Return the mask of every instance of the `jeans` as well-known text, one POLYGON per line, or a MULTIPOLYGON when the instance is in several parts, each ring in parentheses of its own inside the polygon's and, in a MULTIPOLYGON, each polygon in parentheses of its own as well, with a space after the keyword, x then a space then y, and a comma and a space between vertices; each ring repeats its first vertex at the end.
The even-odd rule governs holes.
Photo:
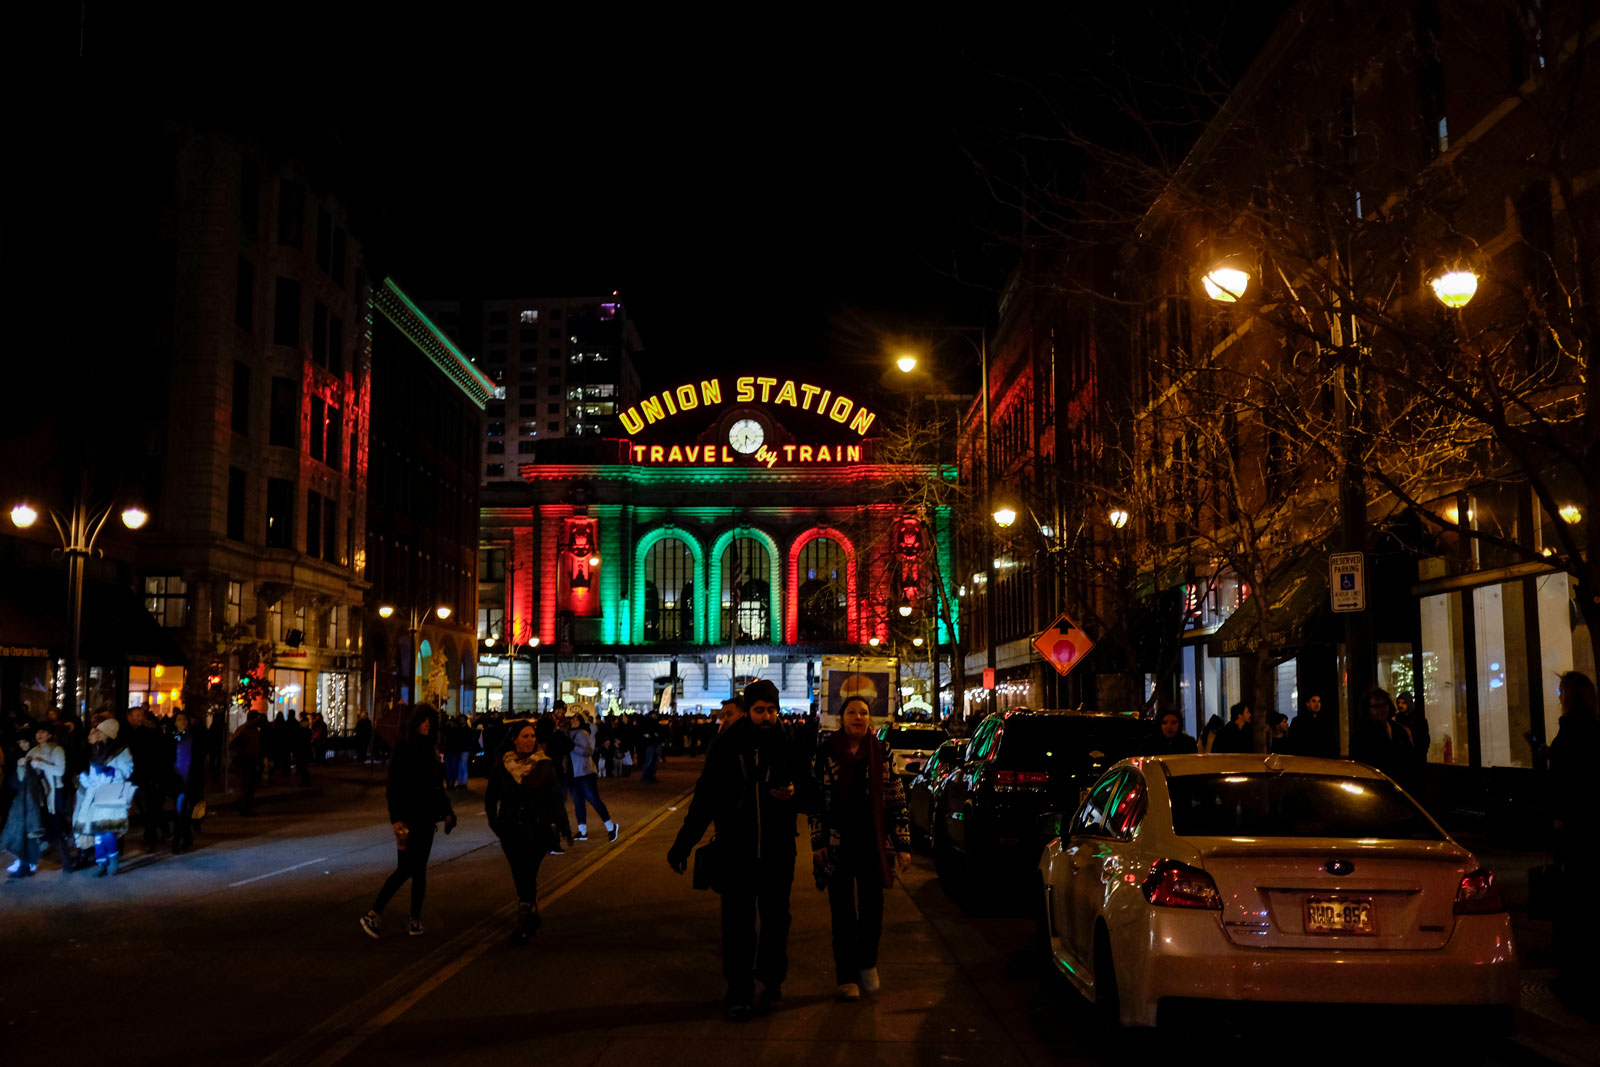
POLYGON ((655 745, 645 747, 642 751, 642 768, 641 781, 648 783, 657 782, 658 749, 655 745))
POLYGON ((519 902, 528 905, 536 905, 538 872, 544 858, 557 841, 553 833, 529 840, 511 841, 502 838, 501 845, 510 867, 519 902))
POLYGON ((463 787, 467 785, 469 774, 469 753, 464 751, 453 755, 455 763, 455 774, 456 784, 463 787))
POLYGON ((596 774, 574 777, 571 788, 575 809, 577 825, 586 825, 586 802, 591 805, 602 820, 610 821, 609 811, 599 797, 596 774))
POLYGON ((832 943, 837 984, 856 983, 861 979, 859 972, 876 966, 882 927, 884 893, 883 878, 879 858, 868 833, 865 840, 845 838, 839 851, 836 869, 827 887, 832 921, 832 943))
POLYGON ((379 914, 407 880, 411 881, 410 917, 414 920, 420 919, 426 888, 426 869, 435 834, 433 823, 418 824, 411 829, 406 848, 397 850, 397 867, 381 887, 372 909, 379 914))

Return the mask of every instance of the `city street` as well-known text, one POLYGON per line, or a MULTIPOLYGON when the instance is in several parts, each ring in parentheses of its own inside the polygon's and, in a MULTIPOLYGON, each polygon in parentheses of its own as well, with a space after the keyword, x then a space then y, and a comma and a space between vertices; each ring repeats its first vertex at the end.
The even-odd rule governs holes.
MULTIPOLYGON (((1109 1062, 1095 1047, 1090 1013, 1032 952, 1032 922, 1017 914, 967 918, 947 899, 924 857, 886 901, 881 994, 852 1005, 834 1001, 825 899, 802 876, 795 885, 790 977, 779 1009, 742 1026, 721 1019, 716 899, 669 871, 663 857, 684 811, 699 762, 678 757, 651 787, 632 779, 604 779, 601 790, 624 829, 614 846, 591 824, 591 839, 542 868, 543 929, 526 949, 506 946, 513 904, 509 874, 482 818, 481 787, 453 794, 462 825, 434 846, 423 938, 405 936, 405 890, 388 909, 382 940, 370 941, 355 924, 393 861, 379 768, 344 765, 322 770, 313 789, 281 788, 265 795, 252 821, 221 811, 206 825, 196 852, 179 857, 128 847, 129 863, 115 880, 42 868, 37 878, 0 885, 8 977, 0 991, 6 1055, 92 1053, 97 1042, 111 1042, 118 1063, 192 1062, 276 1065, 301 1064, 546 1062, 568 1064, 830 1063, 1014 1063, 1109 1062)), ((1238 1055, 1281 1034, 1179 1034, 1138 1041, 1238 1055)), ((1512 1042, 1489 1049, 1487 1062, 1545 1062, 1529 1045, 1512 1042)), ((1552 1062, 1584 1062, 1546 1043, 1552 1062)))

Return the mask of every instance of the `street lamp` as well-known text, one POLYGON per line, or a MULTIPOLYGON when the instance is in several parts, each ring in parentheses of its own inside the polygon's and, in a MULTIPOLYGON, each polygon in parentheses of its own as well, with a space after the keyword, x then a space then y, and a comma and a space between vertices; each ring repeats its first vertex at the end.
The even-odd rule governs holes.
MULTIPOLYGON (((68 592, 70 608, 70 642, 66 665, 67 676, 65 690, 71 697, 73 713, 81 716, 85 710, 80 699, 82 612, 82 597, 86 560, 97 552, 95 544, 114 506, 110 500, 98 509, 89 506, 87 479, 80 479, 70 516, 63 516, 51 508, 46 508, 61 541, 61 548, 51 554, 65 557, 68 564, 68 592)), ((23 500, 12 507, 10 514, 13 524, 20 529, 30 528, 37 520, 39 511, 23 500)), ((134 503, 123 507, 120 519, 129 530, 138 530, 148 522, 149 513, 134 503)))
POLYGON ((1478 275, 1469 268, 1451 267, 1434 276, 1429 283, 1437 300, 1448 309, 1457 310, 1464 307, 1473 299, 1478 287, 1478 275))
POLYGON ((1123 508, 1117 507, 1108 511, 1107 518, 1112 527, 1119 530, 1126 526, 1129 520, 1129 512, 1123 508))
POLYGON ((994 510, 992 514, 993 519, 997 526, 1003 529, 1011 528, 1017 517, 1017 512, 1011 507, 1002 505, 994 510))
POLYGON ((908 354, 903 354, 897 359, 896 364, 897 368, 903 373, 910 373, 917 367, 917 360, 915 356, 908 354))
POLYGON ((910 604, 902 604, 898 606, 898 613, 903 617, 909 617, 912 613, 913 609, 910 604))
MULTIPOLYGON (((411 639, 413 662, 411 701, 413 705, 418 703, 421 687, 420 669, 421 663, 419 633, 430 617, 436 617, 441 621, 446 620, 452 615, 452 609, 447 605, 440 604, 428 607, 419 614, 415 607, 409 608, 409 624, 407 628, 411 639)), ((395 606, 384 604, 378 607, 378 615, 385 620, 390 619, 395 613, 395 606)))

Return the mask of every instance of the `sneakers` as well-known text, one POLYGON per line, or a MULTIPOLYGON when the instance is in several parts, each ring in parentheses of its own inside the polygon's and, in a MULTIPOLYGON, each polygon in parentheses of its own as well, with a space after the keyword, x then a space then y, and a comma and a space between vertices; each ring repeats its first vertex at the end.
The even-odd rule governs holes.
POLYGON ((608 839, 609 843, 616 843, 620 832, 620 823, 613 823, 607 827, 608 839))
POLYGON ((377 914, 370 912, 360 917, 359 922, 362 929, 369 937, 376 939, 380 937, 381 919, 377 914))
POLYGON ((408 935, 414 937, 424 935, 424 929, 421 920, 413 919, 408 922, 408 935))
POLYGON ((584 842, 588 840, 587 830, 586 826, 579 826, 577 832, 574 837, 574 840, 580 842, 584 842))
POLYGON ((860 977, 860 985, 863 992, 870 994, 879 993, 880 983, 878 972, 876 967, 861 970, 860 977))
POLYGON ((843 983, 838 986, 838 999, 847 1002, 854 1002, 860 999, 861 992, 859 986, 855 983, 843 983))
POLYGON ((752 1017, 752 1009, 749 1004, 739 1003, 731 1003, 724 1006, 724 1014, 727 1021, 732 1022, 749 1022, 752 1017))
POLYGON ((559 842, 550 850, 549 855, 556 856, 565 855, 566 851, 559 842))

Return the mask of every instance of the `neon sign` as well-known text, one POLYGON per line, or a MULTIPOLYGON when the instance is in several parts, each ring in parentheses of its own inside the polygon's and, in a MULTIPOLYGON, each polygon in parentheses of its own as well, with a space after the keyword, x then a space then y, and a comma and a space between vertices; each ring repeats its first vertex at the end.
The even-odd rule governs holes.
MULTIPOLYGON (((758 402, 776 407, 784 405, 823 416, 865 437, 876 418, 875 413, 846 396, 821 387, 794 380, 763 376, 742 376, 734 379, 734 401, 743 404, 758 402)), ((620 414, 622 425, 629 434, 637 434, 647 426, 687 411, 723 403, 722 379, 714 378, 681 385, 646 398, 620 414)))

